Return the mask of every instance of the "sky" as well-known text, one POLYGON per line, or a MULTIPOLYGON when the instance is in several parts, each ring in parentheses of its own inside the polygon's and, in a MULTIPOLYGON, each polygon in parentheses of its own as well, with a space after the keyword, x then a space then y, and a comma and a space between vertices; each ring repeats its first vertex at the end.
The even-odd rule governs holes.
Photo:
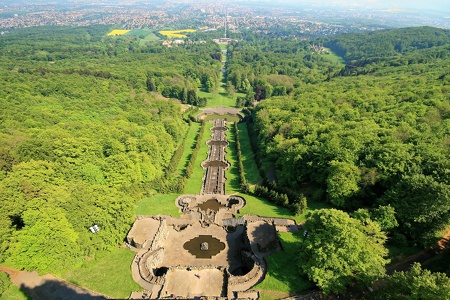
MULTIPOLYGON (((432 10, 442 12, 446 11, 450 12, 450 0, 209 0, 208 2, 242 2, 251 2, 280 3, 296 4, 301 6, 303 4, 313 4, 316 6, 331 6, 367 8, 392 9, 397 9, 408 10, 412 9, 417 10, 432 10)), ((12 4, 16 2, 31 4, 41 3, 47 3, 88 2, 90 1, 76 0, 0 0, 0 4, 12 4)), ((155 2, 151 0, 127 0, 123 2, 155 2)), ((113 2, 119 4, 122 0, 102 0, 103 3, 113 2)), ((180 1, 164 0, 159 0, 162 2, 178 2, 180 1)), ((192 3, 196 1, 201 2, 207 0, 192 0, 192 3)))
MULTIPOLYGON (((356 7, 379 8, 394 8, 408 10, 406 9, 425 10, 450 11, 450 0, 297 0, 299 1, 291 0, 279 0, 279 2, 292 3, 296 3, 298 4, 303 3, 320 5, 327 6, 329 5, 347 7, 356 7)), ((272 2, 271 0, 266 2, 272 2)))

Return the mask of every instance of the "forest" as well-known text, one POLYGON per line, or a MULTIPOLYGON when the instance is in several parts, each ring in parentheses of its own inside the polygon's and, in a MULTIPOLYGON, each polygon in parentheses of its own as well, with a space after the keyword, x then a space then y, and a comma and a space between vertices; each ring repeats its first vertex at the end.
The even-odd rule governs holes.
MULTIPOLYGON (((390 247, 427 247, 435 244, 449 223, 450 197, 450 100, 449 95, 450 31, 428 27, 419 27, 341 35, 313 40, 295 40, 284 37, 259 34, 243 36, 242 40, 228 47, 229 54, 227 81, 239 91, 246 93, 245 97, 237 99, 237 106, 251 106, 258 103, 252 110, 249 123, 257 137, 255 150, 262 161, 273 163, 277 181, 265 183, 266 187, 257 186, 254 192, 294 211, 305 196, 308 202, 326 203, 368 226, 380 236, 378 242, 369 242, 357 237, 348 238, 362 243, 361 250, 368 244, 385 244, 390 247), (289 195, 289 201, 283 200, 283 195, 289 195)), ((332 242, 322 242, 331 234, 333 225, 327 225, 325 237, 305 238, 308 251, 300 255, 299 266, 314 281, 326 291, 341 292, 359 280, 356 275, 354 279, 338 279, 342 266, 331 272, 339 264, 331 251, 328 257, 331 263, 322 263, 323 256, 314 258, 318 249, 329 248, 332 242), (318 264, 325 273, 318 272, 318 264), (306 259, 312 264, 303 264, 306 259)), ((309 213, 305 227, 310 231, 324 225, 324 221, 313 223, 313 219, 340 218, 340 223, 344 224, 347 217, 324 211, 316 215, 309 213)), ((380 256, 379 269, 373 272, 375 277, 384 273, 386 252, 381 248, 371 253, 362 255, 380 256)), ((450 267, 447 261, 443 270, 450 274, 450 267)), ((365 276, 370 277, 369 270, 365 269, 365 276)), ((351 260, 347 255, 343 255, 344 260, 351 260)), ((342 247, 343 241, 335 241, 342 247)), ((343 234, 338 226, 339 236, 343 234)))
POLYGON ((139 47, 135 37, 106 37, 109 26, 66 28, 41 27, 15 31, 0 38, 1 83, 0 98, 0 204, 1 240, 0 261, 10 260, 17 268, 58 273, 122 242, 134 219, 134 202, 150 193, 165 175, 164 171, 185 135, 188 125, 174 90, 186 93, 191 101, 197 101, 197 85, 208 82, 209 88, 217 81, 220 65, 213 57, 220 49, 213 43, 192 45, 171 49, 157 45, 139 47), (101 230, 94 235, 87 229, 97 224, 101 230), (157 88, 149 88, 149 81, 157 83, 157 88), (186 89, 191 86, 193 93, 186 89))
MULTIPOLYGON (((305 276, 325 293, 345 293, 354 288, 370 286, 375 279, 384 278, 386 290, 373 292, 372 299, 386 299, 386 293, 401 293, 421 299, 421 291, 447 300, 450 288, 446 274, 431 272, 415 264, 410 271, 385 277, 390 247, 423 249, 436 243, 450 222, 450 31, 428 27, 409 28, 325 37, 312 40, 247 31, 228 45, 226 75, 221 75, 221 48, 202 33, 183 46, 168 48, 156 43, 141 44, 137 36, 108 37, 109 26, 85 27, 39 27, 13 31, 0 37, 0 251, 0 262, 22 269, 59 274, 102 256, 121 243, 134 220, 136 202, 150 195, 172 189, 174 165, 182 154, 192 121, 190 105, 201 107, 209 104, 199 94, 218 94, 220 85, 226 85, 226 93, 246 115, 244 127, 249 130, 249 137, 241 135, 235 125, 237 157, 242 191, 286 207, 305 221, 300 253, 289 259, 297 262, 298 276, 305 276), (274 181, 250 187, 245 180, 245 168, 240 151, 245 141, 246 149, 252 147, 259 173, 264 176, 272 166, 274 181), (427 289, 411 284, 415 280, 428 282, 427 289), (101 229, 94 235, 88 230, 95 224, 101 229), (432 290, 435 282, 441 283, 442 290, 432 290), (313 209, 311 204, 329 209, 313 209)), ((197 152, 203 135, 201 128, 194 148, 197 152)), ((442 264, 442 271, 450 275, 449 261, 442 264)))

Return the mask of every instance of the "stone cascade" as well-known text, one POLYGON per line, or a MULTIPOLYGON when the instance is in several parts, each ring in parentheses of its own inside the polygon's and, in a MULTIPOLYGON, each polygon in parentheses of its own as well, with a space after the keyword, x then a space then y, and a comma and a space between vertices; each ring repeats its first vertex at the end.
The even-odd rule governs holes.
POLYGON ((236 216, 247 203, 244 197, 236 195, 227 195, 225 189, 226 176, 225 171, 231 166, 225 158, 226 149, 229 145, 226 134, 228 129, 225 120, 217 119, 212 121, 211 138, 206 142, 209 147, 206 160, 200 165, 205 169, 200 193, 180 195, 174 202, 182 214, 181 218, 163 215, 153 216, 142 216, 138 218, 127 236, 128 246, 138 252, 132 265, 133 279, 143 288, 151 293, 151 299, 158 299, 174 297, 180 299, 259 299, 259 292, 250 289, 264 280, 267 270, 267 264, 263 257, 281 249, 276 231, 292 231, 299 230, 294 220, 253 215, 236 216))
POLYGON ((230 164, 226 161, 225 156, 226 152, 225 149, 229 144, 226 139, 226 130, 227 132, 226 122, 222 119, 216 119, 213 124, 211 138, 207 143, 209 145, 209 149, 207 159, 202 164, 202 166, 205 170, 205 174, 203 178, 202 194, 216 194, 225 195, 225 171, 229 168, 230 164))

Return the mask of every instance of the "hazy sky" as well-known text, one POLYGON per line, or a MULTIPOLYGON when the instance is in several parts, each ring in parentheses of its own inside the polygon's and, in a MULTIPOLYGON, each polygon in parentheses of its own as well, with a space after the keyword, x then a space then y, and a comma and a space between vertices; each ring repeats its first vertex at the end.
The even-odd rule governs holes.
POLYGON ((443 10, 450 11, 450 0, 384 0, 321 0, 301 0, 297 1, 289 0, 280 0, 280 2, 301 3, 313 3, 323 5, 349 6, 368 7, 380 7, 406 9, 410 8, 421 9, 443 10))
MULTIPOLYGON (((389 8, 406 9, 435 10, 443 12, 446 11, 450 11, 450 0, 209 0, 208 2, 243 2, 283 3, 296 4, 300 6, 303 4, 311 4, 327 6, 356 7, 376 8, 385 9, 389 8)), ((27 3, 27 4, 40 3, 65 3, 70 2, 74 3, 79 2, 90 2, 86 0, 0 0, 0 4, 27 3)), ((155 2, 151 0, 102 0, 103 3, 118 3, 123 2, 127 3, 134 2, 155 2)), ((180 1, 164 0, 158 0, 161 2, 178 2, 180 1)), ((192 0, 192 2, 203 2, 207 0, 192 0)), ((93 2, 101 2, 97 0, 93 2)))

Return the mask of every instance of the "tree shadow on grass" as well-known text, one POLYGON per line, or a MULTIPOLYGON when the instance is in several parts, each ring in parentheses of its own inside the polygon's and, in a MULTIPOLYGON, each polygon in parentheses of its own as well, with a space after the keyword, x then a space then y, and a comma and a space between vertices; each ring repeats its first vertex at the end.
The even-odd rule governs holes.
MULTIPOLYGON (((272 254, 266 258, 268 265, 268 269, 266 277, 266 281, 261 286, 262 289, 270 289, 289 292, 292 295, 299 292, 309 290, 315 286, 301 271, 300 267, 297 261, 297 256, 303 239, 298 239, 291 241, 281 240, 283 250, 272 254)), ((295 235, 300 235, 303 233, 300 232, 295 235)))
POLYGON ((20 289, 23 292, 31 299, 36 299, 57 300, 61 299, 72 300, 103 300, 108 298, 101 296, 95 296, 90 294, 82 289, 60 281, 49 279, 51 280, 47 280, 40 285, 35 287, 30 287, 24 284, 21 284, 20 289))

